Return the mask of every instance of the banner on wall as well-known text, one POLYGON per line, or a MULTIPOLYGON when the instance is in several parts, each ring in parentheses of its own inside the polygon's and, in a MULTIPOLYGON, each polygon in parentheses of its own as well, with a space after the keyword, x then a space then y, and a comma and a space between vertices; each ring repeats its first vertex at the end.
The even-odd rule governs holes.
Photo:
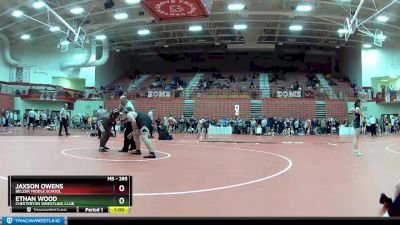
POLYGON ((277 97, 280 98, 301 98, 301 91, 277 91, 277 97))
POLYGON ((235 105, 235 115, 238 116, 239 116, 240 112, 240 105, 235 105))
POLYGON ((148 97, 151 98, 164 98, 165 96, 165 98, 169 97, 167 98, 171 97, 171 91, 148 91, 148 97))

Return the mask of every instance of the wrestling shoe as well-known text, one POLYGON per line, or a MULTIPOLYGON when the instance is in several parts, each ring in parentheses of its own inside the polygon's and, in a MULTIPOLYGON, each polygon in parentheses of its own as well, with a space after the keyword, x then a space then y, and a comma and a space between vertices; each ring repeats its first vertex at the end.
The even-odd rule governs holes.
POLYGON ((109 150, 110 148, 105 146, 104 148, 105 150, 109 150))
POLYGON ((130 154, 137 155, 141 155, 141 151, 139 150, 135 150, 137 151, 134 151, 130 154))
POLYGON ((379 199, 380 204, 384 205, 386 207, 390 208, 393 203, 393 200, 392 199, 387 197, 383 192, 380 197, 380 201, 379 199))
POLYGON ((355 156, 364 156, 364 155, 361 151, 357 150, 355 153, 355 156))
POLYGON ((104 147, 100 147, 99 150, 99 152, 107 152, 107 151, 104 147))
POLYGON ((152 159, 156 158, 156 157, 155 153, 151 153, 153 152, 150 153, 146 156, 142 157, 145 158, 154 158, 152 159))

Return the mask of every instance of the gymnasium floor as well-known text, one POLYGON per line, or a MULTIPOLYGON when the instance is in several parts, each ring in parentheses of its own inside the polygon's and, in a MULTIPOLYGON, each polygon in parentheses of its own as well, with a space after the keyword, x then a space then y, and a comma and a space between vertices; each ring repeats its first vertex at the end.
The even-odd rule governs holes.
POLYGON ((382 191, 392 195, 394 186, 400 178, 400 143, 398 135, 374 138, 361 137, 361 150, 365 153, 364 157, 357 158, 352 155, 351 137, 327 136, 293 137, 241 136, 237 135, 213 137, 212 142, 199 142, 194 135, 175 135, 173 141, 159 141, 154 138, 158 160, 145 160, 141 157, 117 152, 122 145, 122 134, 110 139, 108 146, 114 150, 108 153, 97 152, 98 142, 95 137, 88 137, 84 132, 74 131, 70 137, 59 137, 56 132, 37 130, 28 132, 25 128, 0 128, 1 161, 0 166, 0 211, 2 215, 10 214, 7 205, 7 175, 132 175, 134 180, 134 205, 130 216, 300 216, 380 216, 384 213, 378 202, 378 196, 382 191))

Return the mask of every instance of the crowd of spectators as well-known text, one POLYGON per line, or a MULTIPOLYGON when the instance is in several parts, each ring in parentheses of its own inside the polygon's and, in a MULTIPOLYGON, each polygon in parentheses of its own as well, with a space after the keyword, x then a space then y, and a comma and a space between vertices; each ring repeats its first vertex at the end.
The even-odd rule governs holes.
POLYGON ((226 75, 219 73, 214 73, 209 76, 206 75, 204 78, 200 80, 197 88, 206 91, 211 89, 218 90, 224 90, 230 89, 238 91, 245 92, 249 90, 256 89, 256 83, 258 75, 256 74, 246 74, 235 76, 232 74, 226 75))
POLYGON ((18 119, 18 115, 17 113, 13 111, 8 108, 9 109, 1 110, 0 115, 0 126, 7 127, 12 126, 16 123, 18 119))
MULTIPOLYGON (((350 126, 346 121, 340 122, 332 118, 322 119, 323 120, 313 119, 307 119, 303 118, 299 119, 293 118, 282 118, 272 117, 270 118, 253 118, 249 119, 235 118, 237 119, 229 118, 212 119, 204 118, 201 119, 208 121, 212 126, 223 127, 227 127, 231 126, 233 129, 233 134, 270 135, 284 135, 288 136, 295 135, 313 135, 334 134, 338 134, 340 124, 350 126)), ((164 121, 169 120, 166 125, 170 126, 172 132, 185 133, 197 133, 200 126, 198 126, 200 119, 194 117, 186 118, 182 117, 178 119, 171 119, 171 115, 168 119, 165 116, 164 121)), ((162 124, 162 121, 159 117, 158 119, 162 124)))
POLYGON ((155 89, 169 91, 174 90, 185 89, 187 86, 188 85, 186 81, 185 81, 178 75, 174 76, 170 81, 167 77, 162 77, 158 74, 157 74, 152 82, 149 87, 151 89, 155 89))
MULTIPOLYGON (((162 126, 169 127, 169 131, 173 133, 198 133, 200 128, 199 123, 200 120, 208 121, 212 126, 221 127, 232 127, 233 134, 262 135, 275 136, 279 135, 288 136, 299 135, 297 136, 312 135, 328 135, 339 134, 340 127, 352 127, 354 121, 347 121, 349 120, 340 121, 333 118, 320 119, 292 118, 280 118, 276 117, 264 118, 253 118, 249 119, 235 118, 222 118, 218 119, 198 118, 194 117, 186 118, 182 117, 177 119, 170 115, 169 117, 165 117, 162 120, 159 116, 156 121, 156 126, 162 126)), ((372 130, 370 127, 376 125, 379 134, 386 135, 400 133, 400 117, 396 116, 389 117, 385 117, 380 121, 371 115, 369 118, 364 118, 362 133, 366 134, 370 134, 372 130)))

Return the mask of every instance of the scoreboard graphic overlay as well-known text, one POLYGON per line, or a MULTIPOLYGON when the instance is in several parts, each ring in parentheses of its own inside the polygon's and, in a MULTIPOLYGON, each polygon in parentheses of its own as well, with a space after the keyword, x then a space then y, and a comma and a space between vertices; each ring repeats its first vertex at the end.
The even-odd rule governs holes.
POLYGON ((132 202, 132 176, 9 176, 8 182, 8 204, 12 212, 31 213, 123 213, 129 213, 132 202))

